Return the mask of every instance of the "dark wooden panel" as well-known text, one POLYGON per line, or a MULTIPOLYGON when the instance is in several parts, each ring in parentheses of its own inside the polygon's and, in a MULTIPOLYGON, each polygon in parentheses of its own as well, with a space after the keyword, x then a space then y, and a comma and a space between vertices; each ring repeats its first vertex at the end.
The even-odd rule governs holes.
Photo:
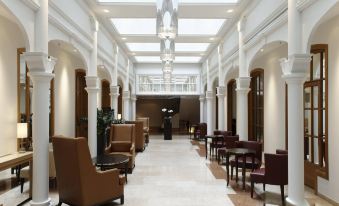
POLYGON ((88 115, 88 97, 86 89, 85 91, 86 85, 86 81, 85 76, 86 78, 86 72, 82 69, 77 69, 76 72, 76 78, 75 82, 76 86, 76 99, 75 103, 76 111, 75 119, 76 129, 76 137, 88 137, 88 121, 87 123, 88 115))

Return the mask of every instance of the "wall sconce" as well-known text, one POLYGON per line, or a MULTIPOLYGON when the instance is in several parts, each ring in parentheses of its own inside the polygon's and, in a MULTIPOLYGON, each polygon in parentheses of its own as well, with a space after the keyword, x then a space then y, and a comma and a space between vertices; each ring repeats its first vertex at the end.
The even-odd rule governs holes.
POLYGON ((120 114, 117 115, 118 120, 122 119, 122 115, 120 114))

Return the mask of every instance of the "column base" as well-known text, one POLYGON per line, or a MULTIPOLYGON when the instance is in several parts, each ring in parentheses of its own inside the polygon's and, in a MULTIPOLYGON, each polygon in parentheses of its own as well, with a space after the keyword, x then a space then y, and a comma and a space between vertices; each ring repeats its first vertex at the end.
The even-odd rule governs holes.
POLYGON ((309 206, 309 203, 304 199, 303 199, 300 201, 293 200, 288 197, 287 196, 286 201, 288 204, 288 205, 297 206, 309 206))
POLYGON ((34 202, 33 199, 30 203, 31 206, 51 206, 51 198, 49 198, 45 201, 41 202, 34 202))

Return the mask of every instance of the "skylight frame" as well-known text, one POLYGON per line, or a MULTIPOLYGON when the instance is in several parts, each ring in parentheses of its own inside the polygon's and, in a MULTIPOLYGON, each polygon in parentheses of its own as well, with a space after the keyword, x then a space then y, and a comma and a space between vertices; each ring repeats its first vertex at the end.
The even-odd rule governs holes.
MULTIPOLYGON (((174 64, 179 63, 200 63, 201 59, 201 56, 176 56, 175 59, 174 64)), ((161 63, 160 56, 135 56, 137 63, 161 63)))
MULTIPOLYGON (((216 36, 227 21, 227 19, 222 18, 210 19, 206 19, 198 18, 194 19, 184 18, 180 18, 178 21, 178 36, 216 36)), ((117 32, 121 35, 147 35, 156 36, 156 18, 111 18, 110 20, 113 26, 117 32), (144 27, 140 27, 141 24, 144 27)))
MULTIPOLYGON (((178 3, 181 4, 238 4, 239 2, 239 0, 178 0, 178 3)), ((98 2, 96 3, 104 4, 123 3, 133 3, 137 4, 144 3, 156 3, 156 0, 95 0, 98 2)))
MULTIPOLYGON (((208 49, 210 45, 210 43, 175 43, 175 51, 178 52, 206 52, 208 49)), ((132 52, 160 52, 160 43, 134 43, 128 42, 130 43, 126 43, 127 48, 132 52)))

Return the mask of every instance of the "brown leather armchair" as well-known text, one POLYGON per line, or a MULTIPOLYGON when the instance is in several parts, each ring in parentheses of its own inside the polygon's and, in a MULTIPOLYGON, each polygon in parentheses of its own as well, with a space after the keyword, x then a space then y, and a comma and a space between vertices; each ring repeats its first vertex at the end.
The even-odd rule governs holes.
MULTIPOLYGON (((239 148, 243 148, 252 149, 256 151, 256 152, 254 160, 254 166, 252 163, 252 159, 251 157, 247 157, 246 160, 242 160, 244 159, 242 157, 238 158, 238 165, 242 165, 243 163, 243 161, 245 161, 245 167, 247 168, 245 169, 258 169, 261 167, 262 161, 262 144, 261 142, 253 141, 238 141, 240 142, 236 142, 236 147, 239 148)), ((236 167, 236 159, 232 159, 231 161, 230 159, 231 171, 231 178, 233 178, 233 168, 236 167)), ((238 177, 238 168, 236 168, 236 177, 238 177)))
POLYGON ((55 164, 59 196, 59 206, 63 203, 78 206, 90 206, 105 203, 120 198, 121 204, 124 204, 124 178, 119 178, 119 170, 116 169, 104 171, 96 171, 96 169, 92 162, 86 138, 78 138, 52 137, 55 164))
POLYGON ((288 158, 287 151, 280 150, 276 150, 276 154, 265 154, 265 168, 258 169, 251 173, 251 197, 253 198, 254 183, 263 183, 263 188, 265 192, 265 184, 276 185, 280 185, 282 202, 284 206, 285 204, 284 189, 284 185, 288 185, 288 158))
POLYGON ((149 117, 139 117, 138 116, 137 121, 142 121, 143 123, 143 128, 145 140, 146 145, 148 145, 149 141, 149 117))
POLYGON ((110 145, 105 149, 105 153, 108 154, 122 154, 128 156, 129 158, 128 168, 131 173, 135 165, 135 125, 133 124, 112 124, 110 130, 110 145))
POLYGON ((124 123, 129 124, 134 124, 135 126, 135 149, 137 152, 141 152, 144 151, 145 147, 145 140, 144 131, 143 122, 141 121, 127 121, 124 123))

